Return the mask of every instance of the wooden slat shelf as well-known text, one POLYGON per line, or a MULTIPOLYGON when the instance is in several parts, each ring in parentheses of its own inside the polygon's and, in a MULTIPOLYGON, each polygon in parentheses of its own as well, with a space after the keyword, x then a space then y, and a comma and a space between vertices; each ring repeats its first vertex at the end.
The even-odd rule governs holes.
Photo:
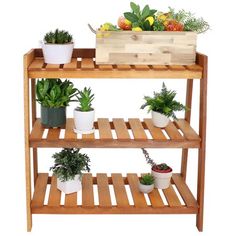
POLYGON ((151 65, 97 65, 95 61, 95 49, 74 49, 73 55, 72 62, 68 64, 61 64, 55 65, 45 64, 44 61, 41 49, 34 49, 34 57, 31 63, 28 68, 28 74, 29 78, 179 78, 198 79, 202 79, 202 67, 196 64, 192 65, 185 66, 173 65, 169 66, 151 65))
POLYGON ((32 213, 41 213, 45 214, 49 213, 68 214, 136 214, 156 214, 160 213, 169 214, 179 213, 196 214, 198 210, 198 206, 196 200, 188 187, 183 180, 180 174, 173 174, 172 183, 168 189, 164 190, 154 189, 150 194, 142 194, 138 189, 139 176, 136 174, 127 174, 127 177, 123 177, 120 173, 113 174, 109 177, 104 173, 98 173, 95 178, 89 173, 83 175, 82 182, 82 194, 78 194, 76 193, 65 195, 64 204, 61 200, 62 194, 56 187, 56 177, 48 177, 48 174, 44 173, 39 173, 36 183, 33 200, 31 201, 32 213), (109 186, 113 186, 114 192, 115 203, 112 205, 111 197, 113 193, 109 190, 109 186), (95 196, 98 196, 98 204, 95 203, 95 196), (48 186, 49 195, 46 194, 47 184, 48 186), (132 193, 128 195, 127 190, 132 193), (131 200, 127 197, 130 195, 131 200), (124 187, 128 185, 128 189, 124 187), (159 192, 163 192, 162 196, 159 192), (149 199, 150 203, 146 200, 149 199), (79 199, 80 196, 83 199, 79 199), (92 187, 97 186, 97 188, 92 187))
POLYGON ((95 124, 95 134, 85 135, 78 135, 74 133, 73 129, 74 127, 73 122, 73 118, 68 118, 66 123, 65 128, 47 129, 42 126, 39 119, 35 121, 30 137, 30 147, 91 147, 102 148, 106 147, 121 148, 119 147, 128 148, 152 147, 173 148, 198 148, 200 144, 200 138, 196 132, 191 127, 188 122, 182 119, 174 122, 170 122, 168 126, 164 129, 161 129, 153 126, 151 119, 145 119, 142 121, 136 118, 128 119, 127 123, 122 118, 115 118, 111 121, 105 118, 99 118, 95 124), (59 134, 64 130, 64 136, 59 134), (111 131, 114 130, 116 135, 111 131))

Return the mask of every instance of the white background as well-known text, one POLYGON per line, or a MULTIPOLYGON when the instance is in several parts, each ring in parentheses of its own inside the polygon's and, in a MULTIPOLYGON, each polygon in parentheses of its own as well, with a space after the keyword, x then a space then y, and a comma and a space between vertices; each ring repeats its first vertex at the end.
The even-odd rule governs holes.
MULTIPOLYGON (((1 1, 0 12, 1 31, 0 36, 0 62, 1 76, 0 91, 1 111, 0 156, 1 162, 0 175, 1 179, 0 208, 1 219, 0 235, 26 235, 25 192, 24 159, 23 120, 23 54, 32 48, 39 46, 39 42, 45 33, 58 27, 69 31, 74 37, 76 47, 95 47, 95 38, 88 28, 86 23, 90 23, 96 28, 101 24, 108 21, 116 23, 117 17, 129 8, 129 1, 110 1, 106 0, 92 1, 58 1, 31 1, 27 0, 15 1, 1 1)), ((169 5, 178 9, 184 8, 204 17, 210 23, 212 30, 198 37, 198 51, 209 55, 208 112, 206 175, 204 230, 203 235, 211 235, 218 234, 232 235, 236 234, 235 225, 235 176, 234 172, 235 160, 235 103, 235 82, 235 22, 233 1, 180 0, 176 1, 135 1, 143 5, 147 2, 151 7, 166 11, 169 5)), ((48 234, 63 235, 68 232, 83 235, 118 235, 165 234, 198 235, 194 215, 71 215, 34 215, 32 235, 43 235, 48 234)), ((138 109, 143 101, 143 95, 147 95, 160 88, 163 80, 80 80, 75 82, 79 89, 90 85, 97 96, 94 102, 97 117, 147 117, 146 111, 138 109)), ((140 172, 149 171, 140 150, 82 149, 91 156, 92 172, 140 172)), ((165 161, 171 165, 175 171, 179 171, 180 165, 180 150, 150 150, 151 155, 158 161, 165 161)), ((193 192, 196 193, 196 178, 197 156, 195 151, 191 151, 189 161, 188 182, 193 192)), ((50 156, 55 150, 40 150, 39 169, 46 172, 52 163, 50 156)), ((177 90, 179 100, 185 102, 185 81, 165 80, 169 88, 177 90)), ((198 128, 198 103, 199 83, 195 81, 193 117, 193 127, 198 128)), ((68 115, 72 117, 74 103, 68 110, 68 115)))

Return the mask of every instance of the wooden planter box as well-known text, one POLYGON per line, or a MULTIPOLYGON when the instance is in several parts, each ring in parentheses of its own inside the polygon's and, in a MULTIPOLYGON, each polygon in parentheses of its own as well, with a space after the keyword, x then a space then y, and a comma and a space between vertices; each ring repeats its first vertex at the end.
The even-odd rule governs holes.
POLYGON ((196 44, 197 34, 193 32, 161 32, 145 31, 141 32, 125 31, 107 31, 103 32, 97 31, 96 38, 96 64, 121 64, 160 65, 186 65, 195 64, 196 50, 196 44))

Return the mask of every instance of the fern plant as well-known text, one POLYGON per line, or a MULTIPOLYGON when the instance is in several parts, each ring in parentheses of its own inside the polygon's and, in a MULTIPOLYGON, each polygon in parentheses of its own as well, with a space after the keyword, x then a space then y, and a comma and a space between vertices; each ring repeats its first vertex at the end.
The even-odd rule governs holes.
POLYGON ((140 183, 144 185, 152 185, 154 182, 154 177, 150 174, 146 174, 142 176, 140 180, 140 183))
POLYGON ((72 148, 65 148, 60 151, 60 152, 53 154, 52 158, 54 159, 54 165, 49 169, 53 171, 53 174, 57 176, 62 182, 74 179, 75 175, 81 175, 83 170, 84 171, 90 171, 90 164, 89 166, 90 159, 87 154, 84 154, 80 153, 80 149, 72 148))
POLYGON ((188 108, 179 102, 178 102, 175 100, 174 99, 176 95, 176 92, 171 90, 168 90, 165 84, 163 82, 162 88, 160 93, 154 92, 154 96, 153 97, 145 96, 144 98, 146 102, 146 103, 141 106, 141 109, 145 109, 143 108, 148 107, 148 112, 153 111, 159 112, 160 113, 168 117, 172 117, 173 119, 177 119, 176 114, 175 116, 175 111, 178 111, 187 110, 188 108))
POLYGON ((73 40, 72 34, 71 36, 67 31, 57 29, 53 32, 51 31, 47 33, 44 37, 44 41, 47 43, 56 44, 62 44, 71 43, 73 40))
POLYGON ((92 94, 91 88, 89 88, 85 87, 83 90, 78 92, 79 93, 79 97, 78 95, 77 97, 79 104, 79 108, 78 106, 77 110, 85 112, 93 110, 92 106, 92 102, 94 99, 94 94, 92 94))

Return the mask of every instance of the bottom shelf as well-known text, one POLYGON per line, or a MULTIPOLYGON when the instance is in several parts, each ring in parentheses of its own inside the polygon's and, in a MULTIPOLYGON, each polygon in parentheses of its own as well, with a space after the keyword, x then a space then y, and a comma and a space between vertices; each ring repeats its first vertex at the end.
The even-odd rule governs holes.
POLYGON ((32 213, 39 214, 122 214, 196 214, 198 211, 198 206, 196 200, 188 187, 182 178, 180 174, 173 174, 170 187, 164 190, 160 190, 154 189, 150 194, 142 194, 138 189, 139 178, 137 174, 127 174, 126 178, 119 174, 115 173, 108 177, 107 174, 99 173, 94 177, 89 173, 83 175, 82 182, 82 191, 78 193, 68 194, 66 195, 58 190, 56 186, 56 176, 49 177, 47 173, 40 173, 37 179, 34 193, 31 204, 32 213), (98 198, 98 204, 94 204, 98 198))

